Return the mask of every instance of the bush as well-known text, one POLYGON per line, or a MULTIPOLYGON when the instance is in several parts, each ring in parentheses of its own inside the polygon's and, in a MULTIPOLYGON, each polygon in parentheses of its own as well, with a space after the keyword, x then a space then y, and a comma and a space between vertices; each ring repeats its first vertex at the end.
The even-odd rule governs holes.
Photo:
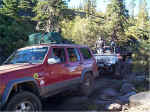
POLYGON ((0 63, 6 59, 13 51, 25 45, 26 45, 26 41, 28 40, 28 35, 32 32, 34 31, 31 29, 34 29, 32 24, 31 24, 28 22, 23 21, 19 20, 21 21, 16 21, 16 20, 7 16, 1 15, 0 16, 0 41, 1 39, 0 44, 0 63))

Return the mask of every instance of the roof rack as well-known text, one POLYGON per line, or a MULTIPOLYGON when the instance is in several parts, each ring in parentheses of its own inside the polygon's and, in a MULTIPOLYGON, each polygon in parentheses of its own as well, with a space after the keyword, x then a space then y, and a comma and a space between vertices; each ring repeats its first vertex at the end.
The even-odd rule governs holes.
POLYGON ((40 45, 44 45, 51 44, 58 44, 55 42, 49 42, 47 43, 40 43, 40 45))

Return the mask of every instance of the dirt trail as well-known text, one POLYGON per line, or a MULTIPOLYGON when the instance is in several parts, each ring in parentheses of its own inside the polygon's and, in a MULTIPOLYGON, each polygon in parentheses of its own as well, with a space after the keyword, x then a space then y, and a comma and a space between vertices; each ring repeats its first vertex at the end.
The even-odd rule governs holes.
MULTIPOLYGON (((57 95, 54 96, 47 99, 43 102, 44 110, 52 111, 53 109, 53 111, 64 110, 91 110, 99 108, 104 109, 102 108, 101 108, 101 104, 96 105, 98 104, 94 103, 97 102, 98 96, 99 96, 101 91, 105 88, 110 88, 108 87, 117 88, 121 85, 120 84, 121 81, 110 78, 100 78, 95 81, 95 88, 93 94, 89 98, 84 96, 80 96, 78 93, 78 91, 70 92, 67 91, 61 94, 57 95)), ((103 102, 106 103, 108 102, 103 102)))

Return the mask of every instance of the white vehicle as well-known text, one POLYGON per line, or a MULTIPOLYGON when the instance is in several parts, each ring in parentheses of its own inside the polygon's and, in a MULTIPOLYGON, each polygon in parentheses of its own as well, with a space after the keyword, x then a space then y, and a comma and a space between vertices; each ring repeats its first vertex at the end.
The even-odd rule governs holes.
POLYGON ((112 49, 110 46, 104 46, 103 51, 104 52, 99 52, 98 53, 99 49, 97 50, 97 54, 94 54, 94 56, 96 60, 99 70, 100 74, 105 72, 114 73, 115 73, 115 67, 119 59, 118 60, 118 55, 112 51, 115 51, 113 50, 112 49))
POLYGON ((103 63, 107 65, 109 65, 116 64, 118 60, 118 55, 116 54, 94 54, 94 58, 95 57, 97 63, 103 63))
POLYGON ((94 56, 96 60, 99 71, 99 73, 100 75, 104 73, 109 73, 113 74, 117 71, 115 71, 116 69, 115 68, 117 63, 119 59, 118 60, 118 55, 116 54, 94 54, 94 56))

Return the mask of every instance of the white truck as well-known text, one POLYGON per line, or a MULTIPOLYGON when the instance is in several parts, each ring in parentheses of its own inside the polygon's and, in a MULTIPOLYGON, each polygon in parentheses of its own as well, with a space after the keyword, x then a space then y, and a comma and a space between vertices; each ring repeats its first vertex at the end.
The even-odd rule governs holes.
POLYGON ((117 54, 94 54, 94 56, 96 60, 99 70, 100 74, 107 73, 105 72, 109 73, 107 72, 111 73, 115 73, 116 68, 115 70, 115 68, 118 61, 118 57, 117 54))
POLYGON ((95 54, 94 55, 95 58, 99 69, 99 74, 102 75, 106 73, 109 73, 109 75, 120 78, 122 78, 124 74, 128 74, 126 73, 130 70, 126 69, 130 67, 128 66, 132 66, 132 51, 129 49, 125 47, 115 47, 105 46, 102 48, 97 48, 97 53, 95 54))
POLYGON ((96 54, 94 54, 94 56, 96 60, 99 70, 100 73, 99 74, 109 73, 114 74, 116 71, 116 65, 119 59, 119 57, 118 59, 119 55, 111 51, 113 50, 108 46, 105 46, 104 50, 103 48, 103 51, 99 49, 98 49, 96 54))

